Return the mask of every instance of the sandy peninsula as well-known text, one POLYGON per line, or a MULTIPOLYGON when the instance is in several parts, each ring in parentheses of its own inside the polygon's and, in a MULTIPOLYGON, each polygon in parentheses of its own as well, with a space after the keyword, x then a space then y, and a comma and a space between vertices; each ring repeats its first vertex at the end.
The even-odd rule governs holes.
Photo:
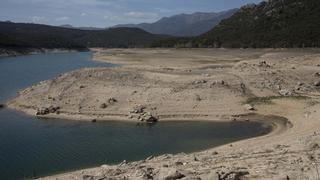
POLYGON ((137 162, 124 162, 118 165, 103 165, 99 167, 43 178, 47 179, 230 179, 319 179, 320 130, 320 50, 314 49, 230 49, 93 49, 95 54, 94 60, 118 64, 122 66, 114 68, 92 68, 82 69, 60 75, 53 79, 45 81, 21 91, 18 97, 9 101, 7 105, 12 108, 22 111, 28 114, 43 117, 63 118, 72 120, 101 121, 114 120, 136 122, 147 122, 177 120, 184 121, 188 120, 217 121, 244 121, 259 120, 273 125, 275 131, 265 136, 245 140, 200 152, 190 154, 164 155, 157 157, 153 157, 137 162))

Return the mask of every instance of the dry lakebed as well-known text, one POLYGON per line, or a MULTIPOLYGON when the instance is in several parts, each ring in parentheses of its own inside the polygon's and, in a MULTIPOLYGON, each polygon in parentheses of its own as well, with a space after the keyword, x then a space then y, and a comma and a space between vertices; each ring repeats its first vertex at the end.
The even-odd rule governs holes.
POLYGON ((95 60, 122 65, 114 68, 86 68, 77 70, 60 75, 54 79, 41 82, 20 92, 16 98, 10 100, 6 105, 10 108, 22 111, 30 115, 48 118, 56 118, 97 122, 102 121, 121 121, 149 123, 168 121, 221 121, 225 122, 236 121, 256 121, 265 123, 273 127, 273 131, 266 135, 241 141, 194 153, 167 154, 148 158, 137 162, 129 162, 125 161, 117 165, 103 165, 99 167, 61 174, 42 178, 46 179, 82 179, 86 180, 105 179, 187 179, 219 180, 238 179, 319 179, 320 132, 320 51, 316 49, 93 49, 95 60))

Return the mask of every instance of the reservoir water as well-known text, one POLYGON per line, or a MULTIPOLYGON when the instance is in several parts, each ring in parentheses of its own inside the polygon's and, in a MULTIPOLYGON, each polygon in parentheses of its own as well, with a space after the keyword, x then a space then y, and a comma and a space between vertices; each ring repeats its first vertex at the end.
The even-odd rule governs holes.
MULTIPOLYGON (((226 123, 210 122, 164 122, 153 125, 138 125, 134 123, 112 122, 104 122, 94 123, 52 119, 39 119, 6 108, 0 110, 0 179, 20 179, 44 176, 84 168, 98 166, 104 164, 114 164, 125 160, 129 161, 140 160, 152 155, 158 155, 166 153, 194 152, 243 139, 259 136, 270 132, 270 127, 254 122, 230 122, 226 123)), ((40 81, 52 78, 61 73, 85 67, 112 67, 112 64, 93 62, 91 52, 77 52, 73 53, 45 54, 5 58, 0 58, 0 104, 15 96, 18 90, 25 88, 40 81)))

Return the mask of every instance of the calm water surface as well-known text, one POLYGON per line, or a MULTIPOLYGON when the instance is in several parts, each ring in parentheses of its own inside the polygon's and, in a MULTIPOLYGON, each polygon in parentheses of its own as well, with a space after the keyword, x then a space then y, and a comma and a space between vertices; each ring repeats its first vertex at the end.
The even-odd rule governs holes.
MULTIPOLYGON (((133 161, 142 159, 152 155, 158 155, 166 153, 193 152, 235 141, 264 134, 270 131, 270 128, 255 122, 240 123, 184 122, 165 122, 150 126, 143 126, 132 123, 107 122, 95 123, 67 121, 68 120, 43 119, 27 116, 21 113, 3 108, 0 112, 0 179, 21 179, 36 176, 43 176, 61 172, 107 164, 119 163, 123 160, 133 161)), ((80 68, 103 66, 112 67, 112 64, 99 63, 91 61, 92 54, 88 52, 75 53, 51 54, 24 56, 0 59, 0 102, 4 102, 15 96, 17 91, 43 80, 49 79, 61 73, 80 68)))

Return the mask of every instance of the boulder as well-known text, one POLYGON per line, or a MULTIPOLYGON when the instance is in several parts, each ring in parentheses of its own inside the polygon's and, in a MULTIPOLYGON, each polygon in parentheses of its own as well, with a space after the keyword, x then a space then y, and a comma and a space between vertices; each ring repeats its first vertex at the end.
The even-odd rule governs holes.
POLYGON ((130 113, 134 113, 139 114, 137 113, 142 113, 145 111, 143 110, 147 108, 144 106, 137 106, 133 108, 130 112, 130 113))
POLYGON ((144 113, 140 115, 139 120, 145 122, 150 123, 154 123, 158 121, 158 119, 152 115, 150 114, 152 113, 146 112, 148 113, 144 113))
POLYGON ((197 80, 192 83, 193 84, 204 84, 208 82, 205 80, 197 80))
POLYGON ((196 95, 196 101, 201 101, 202 100, 200 96, 201 95, 196 95))
POLYGON ((40 108, 38 108, 36 114, 37 115, 45 115, 50 113, 48 108, 42 107, 40 108))
POLYGON ((314 86, 319 87, 320 85, 320 80, 319 80, 315 82, 314 81, 314 86))
POLYGON ((218 173, 220 172, 216 173, 218 174, 218 179, 221 180, 226 180, 228 179, 233 180, 237 180, 242 179, 243 176, 249 175, 249 172, 247 171, 231 171, 229 172, 222 172, 218 173))
POLYGON ((119 166, 123 166, 127 164, 128 164, 127 160, 123 160, 119 165, 119 166))
POLYGON ((185 177, 186 176, 177 170, 178 169, 172 168, 161 168, 156 179, 170 180, 174 180, 181 179, 185 177))
POLYGON ((94 180, 94 176, 88 175, 83 175, 82 178, 84 180, 94 180))
POLYGON ((113 103, 114 103, 118 101, 114 98, 109 98, 108 103, 112 104, 113 103))
POLYGON ((297 82, 297 86, 303 86, 305 84, 302 82, 297 82))
POLYGON ((60 108, 59 106, 50 106, 49 108, 48 106, 49 113, 53 113, 57 112, 60 108))
POLYGON ((170 173, 166 176, 163 178, 166 180, 174 180, 181 179, 185 177, 185 175, 184 175, 178 171, 177 170, 175 171, 170 173))
POLYGON ((248 104, 244 105, 244 106, 246 110, 254 111, 255 109, 252 105, 248 104))
POLYGON ((52 105, 48 107, 41 107, 37 109, 36 115, 44 115, 52 113, 57 113, 60 108, 59 106, 54 106, 52 105))
POLYGON ((108 107, 109 106, 105 103, 102 103, 100 106, 101 109, 104 109, 108 107))
POLYGON ((260 64, 257 66, 262 67, 268 68, 272 67, 268 64, 267 63, 266 61, 262 61, 258 63, 260 64))
POLYGON ((292 92, 286 89, 282 89, 284 90, 280 90, 279 93, 281 96, 291 96, 292 94, 292 92))

